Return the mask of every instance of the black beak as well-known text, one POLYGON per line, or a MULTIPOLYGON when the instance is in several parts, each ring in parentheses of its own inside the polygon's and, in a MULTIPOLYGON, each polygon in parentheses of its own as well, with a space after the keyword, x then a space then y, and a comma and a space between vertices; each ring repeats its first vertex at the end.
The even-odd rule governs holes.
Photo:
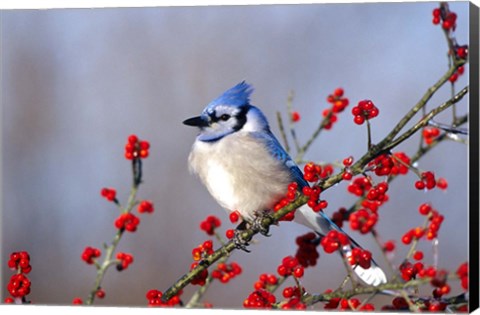
POLYGON ((183 121, 183 124, 190 126, 202 127, 206 127, 209 125, 208 121, 207 121, 200 116, 196 116, 198 117, 193 117, 183 121))

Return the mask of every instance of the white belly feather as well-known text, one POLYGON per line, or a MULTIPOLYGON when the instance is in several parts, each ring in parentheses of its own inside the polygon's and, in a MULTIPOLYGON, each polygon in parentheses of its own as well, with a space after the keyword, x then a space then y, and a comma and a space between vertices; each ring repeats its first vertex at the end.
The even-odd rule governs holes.
POLYGON ((251 219, 256 211, 271 209, 274 205, 286 192, 288 184, 292 181, 290 173, 281 162, 273 158, 263 145, 250 137, 247 133, 238 132, 225 137, 220 141, 211 143, 196 141, 189 156, 190 169, 199 176, 211 194, 221 206, 230 211, 238 210, 243 217, 251 219))

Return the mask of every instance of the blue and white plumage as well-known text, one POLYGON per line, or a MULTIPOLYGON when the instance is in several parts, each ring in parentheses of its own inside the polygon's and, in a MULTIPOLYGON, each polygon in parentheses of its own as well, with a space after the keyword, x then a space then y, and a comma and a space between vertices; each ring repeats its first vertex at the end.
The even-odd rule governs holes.
MULTIPOLYGON (((210 193, 222 207, 231 212, 238 211, 246 220, 253 220, 256 214, 271 209, 283 196, 287 190, 287 186, 294 181, 298 183, 299 190, 309 184, 303 179, 303 174, 270 130, 267 119, 258 108, 250 104, 249 99, 252 89, 247 83, 241 82, 227 91, 207 105, 200 116, 185 120, 183 124, 199 127, 200 131, 193 145, 189 158, 189 166, 192 172, 196 173, 207 188, 210 193)), ((309 208, 305 206, 297 210, 294 220, 311 228, 321 235, 325 235, 331 229, 341 230, 323 213, 315 213, 309 208)), ((355 273, 367 284, 377 285, 386 282, 385 273, 373 262, 371 268, 364 269, 359 266, 354 268, 355 273)), ((347 247, 342 251, 345 256, 351 255, 351 247, 347 247)), ((359 246, 353 241, 354 246, 359 246)))

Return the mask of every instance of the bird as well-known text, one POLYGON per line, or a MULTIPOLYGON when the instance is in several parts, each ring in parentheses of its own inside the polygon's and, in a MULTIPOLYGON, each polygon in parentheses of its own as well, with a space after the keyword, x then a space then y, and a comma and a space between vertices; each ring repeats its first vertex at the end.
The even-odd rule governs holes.
MULTIPOLYGON (((309 185, 298 166, 282 146, 270 129, 267 118, 258 107, 250 104, 250 96, 253 91, 252 85, 242 81, 224 92, 205 107, 200 115, 184 120, 183 125, 197 127, 199 132, 193 144, 188 158, 189 170, 198 177, 218 204, 229 212, 237 211, 246 222, 252 222, 263 214, 267 214, 285 194, 290 183, 296 182, 299 191, 309 185)), ((296 210, 294 221, 310 228, 322 237, 332 230, 336 230, 348 235, 321 211, 316 213, 305 205, 296 210)), ((382 269, 372 260, 370 268, 365 269, 356 264, 352 269, 359 279, 369 285, 376 286, 386 282, 386 277, 382 269)), ((347 258, 352 254, 352 248, 362 247, 349 236, 352 244, 343 247, 340 252, 347 258)))

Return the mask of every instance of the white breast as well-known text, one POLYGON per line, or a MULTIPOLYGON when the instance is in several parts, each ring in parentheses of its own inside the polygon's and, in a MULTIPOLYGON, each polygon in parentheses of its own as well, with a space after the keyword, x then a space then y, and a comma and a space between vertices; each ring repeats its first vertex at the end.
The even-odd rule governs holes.
POLYGON ((292 181, 290 173, 281 162, 273 158, 265 148, 246 133, 238 132, 223 138, 219 141, 211 143, 196 141, 189 156, 190 169, 198 175, 211 194, 221 206, 230 211, 238 210, 243 217, 251 219, 256 211, 271 209, 278 200, 286 193, 288 184, 292 181))

